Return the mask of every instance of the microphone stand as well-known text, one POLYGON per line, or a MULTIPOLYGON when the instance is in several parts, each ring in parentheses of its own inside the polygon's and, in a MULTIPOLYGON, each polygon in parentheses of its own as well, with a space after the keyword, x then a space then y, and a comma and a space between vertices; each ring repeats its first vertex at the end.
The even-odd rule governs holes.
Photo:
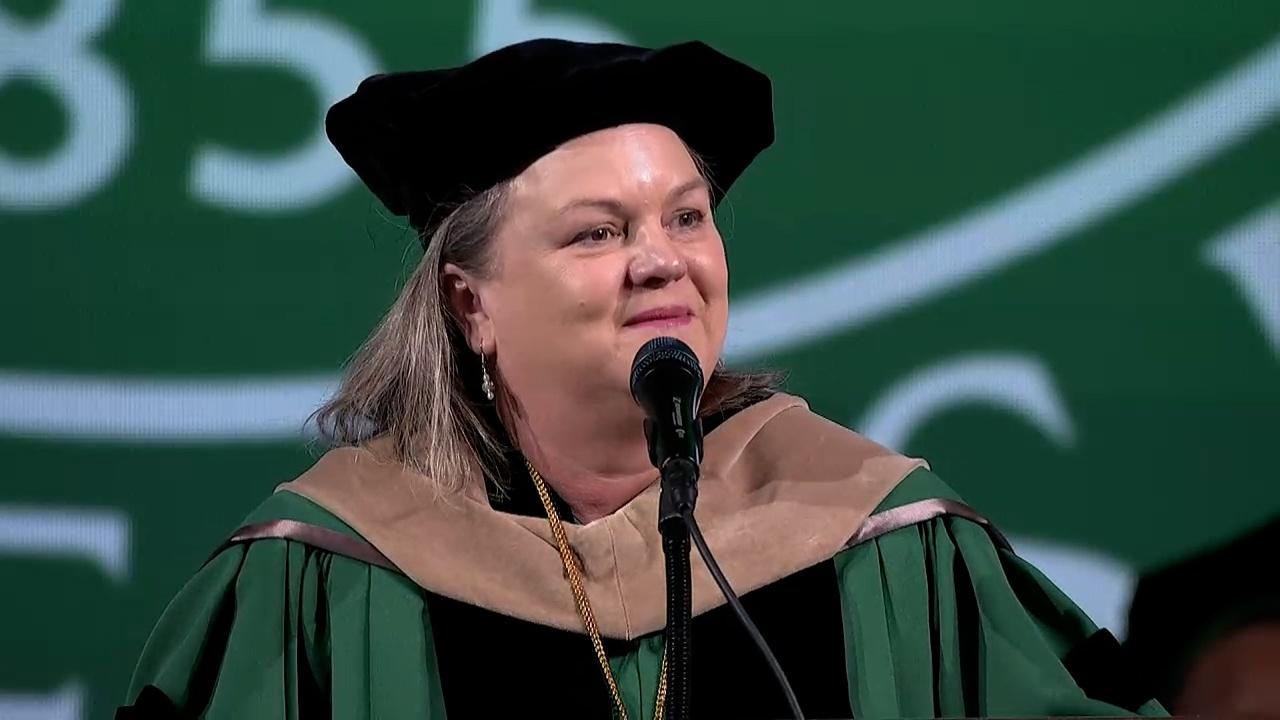
POLYGON ((793 717, 803 720, 804 716, 795 693, 778 661, 728 582, 701 533, 694 515, 700 469, 694 461, 680 457, 673 457, 663 464, 660 473, 659 529, 663 539, 667 593, 666 668, 667 696, 664 720, 691 720, 690 675, 692 586, 690 556, 691 539, 730 606, 763 656, 782 689, 793 717))
POLYGON ((687 345, 673 337, 659 337, 649 341, 638 351, 631 371, 631 393, 647 414, 643 425, 651 462, 660 471, 659 531, 662 537, 667 591, 667 622, 664 653, 666 693, 664 720, 689 720, 691 716, 690 694, 690 635, 692 602, 691 539, 732 609, 768 663, 785 694, 793 716, 804 719, 797 698, 777 660, 720 569, 694 517, 702 449, 703 429, 701 419, 696 417, 703 375, 697 359, 687 345))
POLYGON ((661 467, 661 490, 659 508, 659 529, 663 539, 667 594, 667 623, 665 643, 667 686, 665 720, 688 720, 691 716, 689 672, 690 666, 690 634, 692 595, 690 534, 685 518, 691 517, 697 494, 698 465, 688 459, 675 457, 661 467))

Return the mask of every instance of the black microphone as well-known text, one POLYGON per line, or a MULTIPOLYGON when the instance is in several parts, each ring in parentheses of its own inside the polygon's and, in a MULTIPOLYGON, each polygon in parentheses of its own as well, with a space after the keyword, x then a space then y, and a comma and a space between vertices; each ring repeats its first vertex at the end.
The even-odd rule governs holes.
POLYGON ((696 357, 686 344, 672 337, 658 337, 644 344, 633 359, 630 386, 633 398, 645 413, 644 428, 651 463, 659 470, 661 485, 658 507, 658 528, 662 537, 667 597, 667 622, 665 632, 665 666, 667 695, 666 720, 688 720, 691 713, 690 679, 692 596, 690 541, 687 520, 693 518, 702 449, 702 428, 697 416, 703 381, 701 367, 696 357))
POLYGON ((658 337, 646 343, 638 351, 633 362, 630 383, 632 396, 645 412, 644 432, 647 440, 650 459, 662 476, 664 489, 670 492, 670 506, 662 510, 662 519, 675 519, 692 512, 696 502, 699 467, 702 457, 703 432, 698 410, 703 388, 703 373, 697 357, 685 343, 673 337, 658 337))
POLYGON ((651 462, 660 472, 659 527, 663 537, 668 598, 666 638, 668 703, 667 717, 683 720, 689 716, 689 688, 691 604, 692 599, 689 558, 690 537, 729 604, 770 667, 795 718, 804 719, 794 691, 775 655, 745 610, 707 545, 693 512, 697 497, 697 484, 702 453, 703 431, 698 412, 703 386, 702 367, 689 346, 674 337, 658 337, 641 346, 633 362, 630 385, 632 396, 645 412, 644 428, 651 462))

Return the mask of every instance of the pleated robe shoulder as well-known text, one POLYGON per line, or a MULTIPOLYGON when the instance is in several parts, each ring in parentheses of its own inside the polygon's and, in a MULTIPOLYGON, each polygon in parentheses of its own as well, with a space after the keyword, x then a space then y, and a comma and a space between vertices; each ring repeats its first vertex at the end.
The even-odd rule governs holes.
MULTIPOLYGON (((424 477, 406 471, 375 441, 367 447, 334 449, 262 503, 170 602, 145 645, 118 717, 421 719, 506 716, 609 717, 613 711, 609 691, 575 606, 546 518, 495 511, 482 488, 440 498, 424 477)), ((740 411, 707 434, 697 515, 711 550, 784 667, 809 717, 919 717, 1164 715, 1163 709, 1129 684, 1116 642, 1030 564, 1019 558, 997 531, 919 460, 896 454, 810 411, 802 399, 782 393, 740 411)), ((566 525, 624 702, 632 719, 652 717, 663 646, 665 598, 656 483, 620 510, 586 525, 566 525)), ((788 717, 784 697, 695 552, 691 683, 694 714, 703 717, 788 717)))

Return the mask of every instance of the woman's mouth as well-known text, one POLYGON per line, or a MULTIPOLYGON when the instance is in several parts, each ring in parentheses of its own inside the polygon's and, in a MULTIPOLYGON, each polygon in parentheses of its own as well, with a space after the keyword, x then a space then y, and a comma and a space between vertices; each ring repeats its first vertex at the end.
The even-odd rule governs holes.
POLYGON ((684 306, 666 306, 645 311, 634 315, 625 322, 623 326, 630 327, 658 328, 677 327, 687 325, 692 321, 693 314, 689 308, 684 306))

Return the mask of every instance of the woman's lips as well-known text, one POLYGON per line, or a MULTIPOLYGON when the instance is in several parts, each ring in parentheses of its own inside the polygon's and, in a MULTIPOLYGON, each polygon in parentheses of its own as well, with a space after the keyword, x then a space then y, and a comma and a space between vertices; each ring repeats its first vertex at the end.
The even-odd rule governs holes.
POLYGON ((632 322, 627 323, 627 327, 638 328, 662 328, 683 326, 689 324, 692 319, 692 315, 682 315, 680 316, 671 316, 632 322))
POLYGON ((653 309, 639 313, 628 320, 625 324, 628 327, 674 327, 686 325, 692 321, 692 312, 686 307, 674 306, 653 309))

